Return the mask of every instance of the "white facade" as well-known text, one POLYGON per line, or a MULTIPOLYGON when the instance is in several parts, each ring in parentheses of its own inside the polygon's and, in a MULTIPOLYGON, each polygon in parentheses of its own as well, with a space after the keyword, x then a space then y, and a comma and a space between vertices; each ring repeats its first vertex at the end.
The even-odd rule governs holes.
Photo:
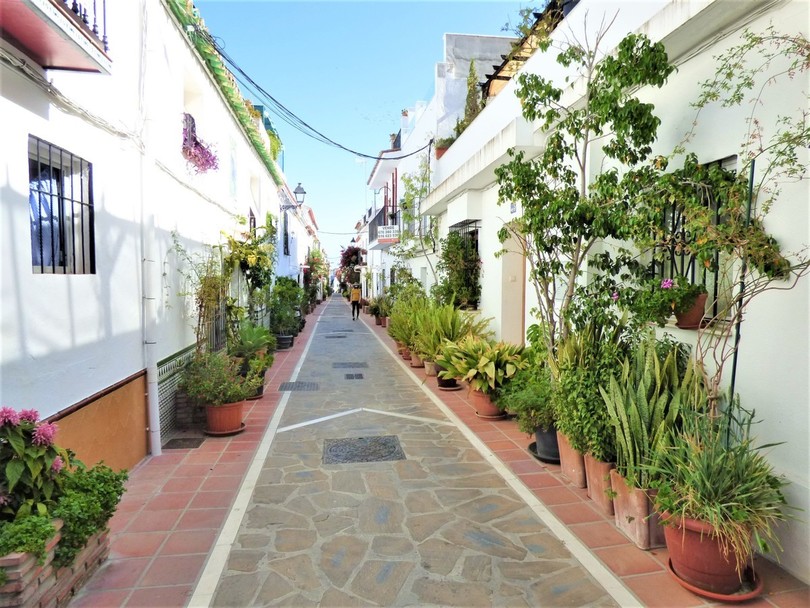
MULTIPOLYGON (((593 34, 604 20, 616 18, 600 49, 608 53, 627 33, 637 31, 663 43, 677 68, 663 89, 639 91, 641 99, 652 102, 662 122, 653 154, 669 154, 691 127, 696 112, 688 105, 699 94, 698 83, 713 76, 717 64, 712 57, 740 42, 743 26, 759 32, 771 24, 779 32, 808 34, 810 4, 801 1, 785 2, 612 2, 581 0, 551 37, 560 40, 574 36, 582 41, 585 28, 593 34)), ((513 146, 530 157, 539 153, 543 142, 542 131, 522 118, 513 80, 496 96, 436 165, 425 211, 439 219, 441 237, 453 223, 467 219, 480 220, 479 252, 483 262, 481 315, 493 318, 497 336, 515 342, 523 341, 526 326, 534 321, 530 311, 537 301, 525 278, 526 269, 519 256, 494 257, 501 246, 496 235, 503 223, 521 210, 498 205, 498 189, 493 169, 507 161, 506 150, 513 146)), ((784 442, 767 454, 777 471, 790 481, 786 494, 790 504, 807 512, 810 508, 810 406, 810 281, 805 280, 792 290, 769 293, 753 302, 742 326, 737 385, 744 406, 755 409, 761 423, 755 428, 760 443, 784 442)), ((701 112, 689 150, 696 152, 703 163, 738 153, 751 107, 725 109, 714 105, 701 112)), ((767 226, 787 252, 797 251, 810 244, 810 218, 807 182, 782 184, 782 194, 767 218, 767 226)), ((780 557, 781 565, 804 581, 810 580, 809 526, 801 511, 798 518, 781 527, 779 536, 784 549, 780 557)), ((777 86, 764 88, 759 112, 767 118, 808 109, 806 74, 804 79, 784 80, 777 86)), ((553 79, 562 87, 566 69, 555 62, 556 52, 534 54, 522 69, 553 79)), ((694 342, 695 333, 667 326, 667 332, 686 342, 694 342)), ((568 87, 564 104, 576 104, 577 94, 568 87)), ((806 149, 796 150, 805 166, 810 163, 806 149)))
POLYGON ((235 234, 245 229, 236 219, 253 214, 260 226, 268 212, 279 217, 279 187, 251 143, 184 31, 163 2, 142 1, 106 3, 112 65, 109 75, 42 69, 19 50, 2 42, 0 117, 3 145, 0 149, 2 220, 0 227, 2 258, 2 341, 0 397, 4 406, 38 409, 43 417, 58 413, 147 369, 153 452, 159 449, 155 363, 188 347, 194 340, 190 311, 194 308, 183 295, 184 283, 173 247, 173 233, 189 253, 224 242, 223 232, 235 234), (29 199, 29 139, 32 135, 92 163, 95 272, 86 274, 40 273, 32 270, 32 244, 29 199), (184 112, 195 116, 197 135, 216 149, 219 169, 196 175, 181 154, 184 112))

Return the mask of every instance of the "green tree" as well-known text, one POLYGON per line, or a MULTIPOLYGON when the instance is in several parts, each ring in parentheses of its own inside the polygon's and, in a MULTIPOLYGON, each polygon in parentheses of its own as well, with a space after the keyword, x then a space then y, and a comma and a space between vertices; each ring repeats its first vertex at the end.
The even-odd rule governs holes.
MULTIPOLYGON (((558 343, 570 333, 576 306, 586 306, 591 311, 610 309, 610 293, 593 293, 591 298, 583 298, 583 287, 579 280, 595 245, 606 238, 626 238, 628 234, 627 218, 631 200, 642 184, 648 182, 653 171, 641 165, 649 156, 660 120, 654 113, 652 104, 642 102, 630 92, 645 86, 661 87, 673 70, 662 44, 650 42, 644 35, 631 34, 620 42, 614 54, 601 59, 600 48, 606 29, 597 33, 590 46, 575 44, 565 47, 557 56, 557 62, 571 70, 577 78, 566 78, 565 89, 575 80, 584 93, 575 105, 563 103, 564 88, 538 74, 520 74, 517 90, 525 120, 539 121, 546 138, 542 154, 528 159, 523 151, 509 150, 510 161, 496 169, 500 202, 520 203, 522 214, 519 220, 506 224, 498 234, 503 243, 513 236, 523 247, 530 264, 530 278, 535 288, 539 306, 538 315, 546 327, 548 353, 553 357, 558 343), (617 166, 604 169, 588 184, 593 148, 596 141, 603 142, 601 148, 606 160, 623 166, 623 174, 617 166)), ((615 260, 609 255, 600 259, 604 269, 615 267, 615 260)), ((547 52, 549 44, 546 40, 541 48, 547 52)))

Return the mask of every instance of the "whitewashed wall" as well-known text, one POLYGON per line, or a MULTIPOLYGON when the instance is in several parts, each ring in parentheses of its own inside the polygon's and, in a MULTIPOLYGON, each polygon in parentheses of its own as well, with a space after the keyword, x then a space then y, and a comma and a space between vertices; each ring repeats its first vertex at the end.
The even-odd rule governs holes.
POLYGON ((41 89, 3 66, 0 114, 3 136, 0 160, 2 282, 0 398, 5 406, 37 408, 44 417, 55 413, 145 368, 144 344, 145 316, 154 314, 157 359, 169 356, 194 341, 174 253, 171 234, 175 231, 189 251, 223 242, 221 232, 238 230, 234 215, 247 215, 251 206, 260 224, 266 211, 279 214, 275 185, 203 67, 162 4, 145 1, 107 4, 113 70, 111 76, 65 72, 47 72, 47 77, 76 106, 111 126, 113 134, 73 112, 57 108, 41 89), (28 202, 27 135, 34 134, 93 163, 96 275, 40 275, 32 273, 28 202), (181 153, 183 111, 194 113, 200 138, 216 146, 220 169, 204 176, 189 171, 181 153), (145 293, 157 297, 154 310, 145 311, 142 299, 145 293), (143 279, 144 257, 155 259, 143 279))

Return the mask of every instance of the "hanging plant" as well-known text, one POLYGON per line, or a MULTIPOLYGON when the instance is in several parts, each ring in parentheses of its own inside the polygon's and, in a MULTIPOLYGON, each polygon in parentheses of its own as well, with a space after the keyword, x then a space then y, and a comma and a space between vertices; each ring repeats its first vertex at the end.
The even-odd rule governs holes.
POLYGON ((191 167, 193 167, 196 173, 204 173, 210 170, 214 170, 218 169, 218 158, 210 145, 205 143, 197 137, 196 132, 195 119, 189 114, 184 112, 183 140, 182 153, 191 167))

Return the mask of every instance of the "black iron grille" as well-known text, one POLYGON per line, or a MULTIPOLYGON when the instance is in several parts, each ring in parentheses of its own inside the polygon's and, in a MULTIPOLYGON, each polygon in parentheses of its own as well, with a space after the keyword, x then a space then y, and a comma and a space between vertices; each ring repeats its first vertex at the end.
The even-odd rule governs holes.
POLYGON ((315 382, 296 381, 294 382, 286 382, 282 383, 279 387, 279 392, 294 391, 315 391, 319 390, 319 385, 315 382))

